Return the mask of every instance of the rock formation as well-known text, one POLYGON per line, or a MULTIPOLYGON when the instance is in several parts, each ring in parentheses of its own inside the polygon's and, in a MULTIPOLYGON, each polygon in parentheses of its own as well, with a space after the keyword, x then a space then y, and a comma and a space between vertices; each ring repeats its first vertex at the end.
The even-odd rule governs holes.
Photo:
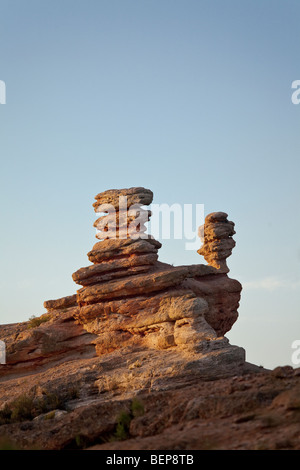
POLYGON ((235 241, 231 237, 235 234, 234 227, 234 223, 227 220, 228 215, 222 211, 209 214, 206 218, 204 227, 199 227, 199 234, 203 241, 203 246, 198 251, 199 255, 203 255, 208 264, 216 268, 221 272, 227 273, 229 270, 227 266, 226 259, 230 256, 235 245, 235 241))
POLYGON ((100 216, 94 224, 97 230, 96 237, 98 241, 87 255, 91 265, 78 269, 72 276, 75 283, 81 286, 75 294, 58 299, 45 301, 44 305, 51 320, 40 325, 36 331, 23 331, 19 336, 20 342, 10 340, 13 336, 6 335, 8 346, 8 364, 16 364, 19 360, 23 364, 40 363, 72 355, 72 351, 84 355, 96 354, 100 356, 126 348, 148 350, 172 351, 182 355, 193 354, 199 359, 215 352, 219 356, 230 357, 230 361, 244 362, 244 349, 230 345, 224 336, 237 319, 241 288, 240 283, 228 277, 226 261, 235 243, 232 238, 234 223, 227 221, 227 214, 219 212, 208 215, 205 220, 204 230, 204 245, 198 252, 204 256, 209 265, 174 266, 158 261, 158 251, 162 244, 146 232, 146 222, 151 218, 151 211, 143 207, 150 205, 153 199, 153 191, 140 187, 119 190, 109 190, 95 196, 94 210, 100 216))
POLYGON ((94 225, 100 232, 95 236, 100 239, 115 238, 119 239, 136 238, 141 238, 146 231, 145 223, 149 220, 151 212, 144 209, 140 206, 152 204, 153 194, 151 190, 140 187, 136 188, 132 188, 119 190, 109 190, 99 194, 95 197, 96 201, 93 205, 96 213, 107 213, 95 221, 94 225))
POLYGON ((145 187, 106 191, 97 195, 94 207, 100 217, 95 222, 97 242, 88 254, 90 265, 79 269, 73 274, 73 279, 80 287, 71 295, 44 303, 47 313, 26 322, 0 326, 0 347, 5 343, 6 363, 2 364, 0 351, 0 449, 11 444, 20 449, 64 449, 93 448, 114 450, 127 449, 178 450, 206 449, 300 448, 298 417, 300 375, 290 367, 275 369, 272 373, 245 361, 245 349, 230 344, 225 335, 237 319, 241 288, 238 281, 229 278, 226 261, 235 243, 232 238, 234 226, 223 212, 209 213, 200 232, 203 236, 203 246, 198 252, 209 263, 175 267, 157 260, 161 244, 146 233, 146 224, 152 213, 143 207, 152 203, 153 193, 145 187), (120 443, 120 417, 125 413, 127 424, 123 429, 120 443))
MULTIPOLYGON (((87 255, 92 264, 73 273, 73 280, 83 287, 77 291, 77 301, 79 308, 73 316, 89 332, 97 335, 96 346, 97 354, 104 354, 127 345, 131 345, 162 349, 173 347, 203 349, 228 331, 237 317, 240 284, 225 277, 220 277, 217 269, 201 265, 175 267, 159 262, 157 253, 162 244, 146 233, 145 223, 150 219, 151 212, 141 207, 151 204, 153 197, 152 191, 142 188, 132 188, 120 190, 111 190, 98 194, 94 205, 95 211, 105 213, 93 225, 99 230, 96 236, 100 240, 87 255)), ((205 244, 210 233, 220 238, 227 233, 232 235, 232 223, 226 221, 226 214, 217 213, 207 217, 205 225, 205 244), (227 224, 231 229, 226 231, 227 224)), ((223 240, 213 238, 213 260, 223 260, 224 252, 223 240)))

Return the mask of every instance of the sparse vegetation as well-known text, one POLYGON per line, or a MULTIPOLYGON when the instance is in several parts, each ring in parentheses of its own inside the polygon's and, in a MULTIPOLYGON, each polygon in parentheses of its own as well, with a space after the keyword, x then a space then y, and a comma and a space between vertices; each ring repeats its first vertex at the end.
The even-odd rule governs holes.
POLYGON ((45 391, 41 397, 36 397, 32 394, 27 395, 23 394, 4 406, 0 411, 0 425, 29 420, 31 420, 40 415, 58 409, 65 410, 67 401, 74 399, 78 397, 78 390, 72 387, 67 393, 61 394, 53 392, 45 391))
POLYGON ((142 402, 136 398, 134 398, 131 405, 131 410, 133 417, 138 417, 144 415, 144 406, 142 402))
POLYGON ((86 436, 79 434, 80 435, 76 435, 75 440, 75 448, 82 449, 88 446, 89 440, 86 436))
POLYGON ((129 369, 131 370, 135 368, 140 368, 142 366, 141 361, 138 360, 136 361, 132 364, 129 365, 129 369))
POLYGON ((52 411, 46 414, 47 415, 43 418, 46 420, 53 419, 55 418, 55 410, 52 411))
POLYGON ((36 328, 37 327, 43 323, 47 322, 51 319, 51 315, 49 314, 44 314, 39 317, 34 316, 34 315, 29 318, 28 329, 36 328))
POLYGON ((116 440, 126 440, 129 436, 129 432, 130 424, 133 418, 141 416, 144 414, 144 405, 136 398, 134 398, 131 404, 129 413, 125 411, 121 412, 118 417, 116 427, 115 433, 113 438, 116 440))
POLYGON ((0 425, 5 424, 33 419, 35 415, 34 410, 35 410, 34 397, 23 394, 18 397, 14 400, 8 404, 5 404, 4 408, 0 411, 0 425))
POLYGON ((11 408, 9 405, 5 404, 5 405, 0 411, 0 425, 5 424, 7 424, 11 422, 12 409, 11 408))
POLYGON ((4 437, 0 438, 0 451, 5 450, 20 450, 18 446, 9 439, 4 437))
POLYGON ((24 394, 25 395, 21 395, 16 399, 12 402, 11 411, 11 418, 10 418, 12 422, 17 422, 21 421, 30 420, 34 418, 35 414, 35 409, 34 398, 31 396, 27 396, 24 394))
POLYGON ((124 440, 128 438, 129 430, 130 423, 132 419, 132 417, 129 413, 125 412, 121 412, 119 416, 118 416, 116 429, 115 434, 114 436, 116 440, 124 440))

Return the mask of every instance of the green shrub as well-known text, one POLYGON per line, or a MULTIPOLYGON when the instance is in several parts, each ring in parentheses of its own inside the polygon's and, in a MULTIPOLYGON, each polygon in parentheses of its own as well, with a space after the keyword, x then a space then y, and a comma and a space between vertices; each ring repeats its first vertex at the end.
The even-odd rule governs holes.
POLYGON ((35 317, 34 315, 29 318, 29 322, 27 326, 28 328, 29 329, 38 327, 41 324, 47 322, 51 319, 51 315, 49 314, 44 314, 39 317, 35 317))
POLYGON ((130 422, 131 422, 132 418, 130 414, 126 412, 121 412, 118 417, 117 422, 117 424, 115 434, 115 438, 118 440, 124 440, 128 438, 130 422))
POLYGON ((4 424, 8 424, 11 420, 11 417, 12 411, 8 404, 6 404, 0 411, 0 425, 4 424))
POLYGON ((142 402, 141 402, 136 398, 134 398, 131 404, 131 410, 133 417, 138 417, 144 415, 144 406, 142 402))
POLYGON ((65 403, 62 397, 55 393, 51 392, 45 392, 45 394, 40 398, 36 400, 36 410, 38 414, 46 413, 53 410, 57 409, 61 409, 65 407, 65 403))
POLYGON ((119 440, 126 440, 129 436, 129 432, 130 424, 133 418, 141 416, 144 414, 144 405, 136 398, 134 398, 131 403, 130 408, 130 412, 123 411, 119 415, 117 419, 116 428, 114 436, 114 439, 119 440))
POLYGON ((14 443, 9 439, 5 437, 1 437, 0 440, 0 450, 20 450, 16 445, 15 443, 14 443))
POLYGON ((44 390, 44 394, 40 397, 35 397, 31 394, 23 394, 4 406, 0 412, 0 425, 23 421, 32 419, 41 414, 47 413, 57 409, 66 409, 66 402, 70 400, 78 397, 78 390, 76 387, 72 387, 67 391, 61 394, 44 390))
POLYGON ((47 414, 46 415, 44 418, 46 420, 54 419, 55 417, 55 410, 52 411, 47 414))
POLYGON ((11 403, 10 408, 11 406, 11 421, 15 422, 20 421, 30 420, 34 418, 34 412, 35 408, 34 403, 34 399, 32 396, 28 396, 24 394, 25 395, 21 395, 11 403))

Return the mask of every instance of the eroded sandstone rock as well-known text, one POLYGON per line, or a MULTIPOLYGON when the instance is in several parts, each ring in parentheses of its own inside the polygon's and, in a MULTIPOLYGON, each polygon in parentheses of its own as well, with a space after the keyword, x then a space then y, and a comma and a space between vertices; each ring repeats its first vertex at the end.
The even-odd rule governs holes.
POLYGON ((96 350, 98 354, 104 354, 127 345, 164 349, 175 347, 182 348, 199 348, 200 343, 212 341, 226 333, 237 319, 241 285, 226 276, 227 269, 222 263, 229 254, 227 245, 232 246, 233 223, 227 221, 227 214, 219 212, 208 215, 205 221, 204 249, 200 252, 205 255, 209 265, 199 265, 174 267, 158 261, 157 251, 162 245, 145 232, 145 226, 134 234, 135 224, 130 232, 130 224, 142 214, 145 222, 149 220, 152 212, 140 206, 151 204, 153 197, 152 191, 142 188, 129 188, 129 189, 105 191, 96 196, 95 211, 107 214, 97 220, 94 225, 101 229, 95 237, 102 238, 87 255, 93 265, 80 269, 73 274, 73 280, 83 287, 77 291, 77 300, 79 308, 75 316, 77 321, 82 324, 87 331, 97 335, 96 350))
POLYGON ((235 245, 235 242, 232 237, 235 233, 234 226, 235 224, 227 219, 228 215, 223 212, 216 212, 210 214, 206 217, 204 227, 199 228, 200 235, 203 240, 203 246, 198 251, 199 254, 204 256, 209 265, 217 268, 220 272, 227 273, 229 270, 227 266, 226 259, 230 256, 235 245))
POLYGON ((121 211, 118 202, 121 195, 133 204, 146 205, 152 202, 152 191, 142 188, 105 191, 96 196, 95 211, 103 211, 110 217, 101 223, 102 241, 97 242, 88 254, 91 265, 77 270, 72 279, 81 286, 75 294, 44 302, 47 313, 31 322, 0 325, 0 337, 6 348, 7 364, 0 364, 0 440, 10 439, 18 448, 58 450, 93 446, 100 449, 170 449, 255 448, 299 448, 299 433, 295 427, 299 405, 299 374, 289 368, 269 374, 262 368, 246 363, 244 349, 230 344, 225 335, 237 319, 241 285, 238 281, 229 278, 226 261, 233 247, 234 224, 227 221, 227 214, 218 212, 207 216, 203 229, 204 245, 199 251, 209 263, 175 267, 158 261, 157 253, 161 245, 142 229, 134 239, 130 237, 133 227, 129 225, 139 218, 131 215, 121 231, 119 226, 121 211), (130 417, 129 440, 115 442, 116 418, 125 411, 130 417), (113 239, 110 226, 115 207, 118 213, 114 234, 127 237, 113 239), (144 410, 141 416, 134 416, 132 404, 138 398, 144 410), (30 417, 15 413, 17 404, 26 403, 30 417), (289 425, 282 440, 282 423, 289 425), (42 404, 51 408, 45 414, 42 404))
MULTIPOLYGON (((210 214, 206 217, 203 231, 204 245, 198 252, 204 256, 209 265, 173 266, 158 261, 158 251, 162 244, 147 233, 145 224, 151 216, 151 211, 144 207, 153 201, 153 192, 147 189, 138 187, 126 189, 106 191, 97 195, 94 205, 95 212, 104 214, 93 224, 98 230, 96 238, 100 239, 88 254, 90 265, 78 269, 72 276, 75 283, 81 286, 76 293, 59 299, 46 301, 44 305, 50 316, 50 321, 39 326, 33 331, 23 331, 18 334, 16 344, 8 344, 8 362, 15 364, 19 362, 33 361, 44 363, 64 356, 69 357, 73 347, 74 353, 103 355, 127 348, 139 348, 143 350, 175 350, 183 354, 194 354, 203 361, 203 351, 218 351, 218 357, 227 356, 231 346, 223 338, 237 319, 241 287, 240 283, 228 277, 226 261, 235 243, 232 238, 235 225, 227 220, 227 214, 220 212, 210 214)), ((244 352, 240 351, 238 357, 244 357, 244 352)))
POLYGON ((115 210, 119 210, 125 207, 125 210, 135 204, 142 205, 148 205, 152 203, 153 197, 153 193, 151 190, 140 187, 132 187, 134 188, 118 189, 114 189, 99 193, 97 196, 95 196, 96 201, 93 205, 95 209, 95 212, 99 212, 110 211, 112 206, 115 210))

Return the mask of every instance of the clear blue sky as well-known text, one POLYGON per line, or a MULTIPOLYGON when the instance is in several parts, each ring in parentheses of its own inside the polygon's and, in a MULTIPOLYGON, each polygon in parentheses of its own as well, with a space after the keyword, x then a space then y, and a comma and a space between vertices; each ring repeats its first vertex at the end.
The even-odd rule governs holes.
MULTIPOLYGON (((155 203, 205 204, 205 213, 219 210, 227 212, 236 225, 236 247, 228 261, 231 276, 241 281, 244 287, 239 312, 240 318, 227 335, 231 342, 245 347, 248 361, 270 367, 291 363, 291 343, 300 337, 300 238, 299 203, 300 107, 291 103, 291 83, 299 79, 300 0, 39 0, 0 0, 0 79, 6 82, 7 100, 5 105, 0 105, 1 219, 0 323, 18 322, 44 313, 43 300, 74 294, 76 287, 71 276, 76 269, 89 264, 86 254, 95 242, 93 197, 105 189, 143 186, 153 190, 155 203)), ((184 241, 165 241, 160 253, 160 260, 176 264, 205 262, 196 252, 184 251, 184 241)))

